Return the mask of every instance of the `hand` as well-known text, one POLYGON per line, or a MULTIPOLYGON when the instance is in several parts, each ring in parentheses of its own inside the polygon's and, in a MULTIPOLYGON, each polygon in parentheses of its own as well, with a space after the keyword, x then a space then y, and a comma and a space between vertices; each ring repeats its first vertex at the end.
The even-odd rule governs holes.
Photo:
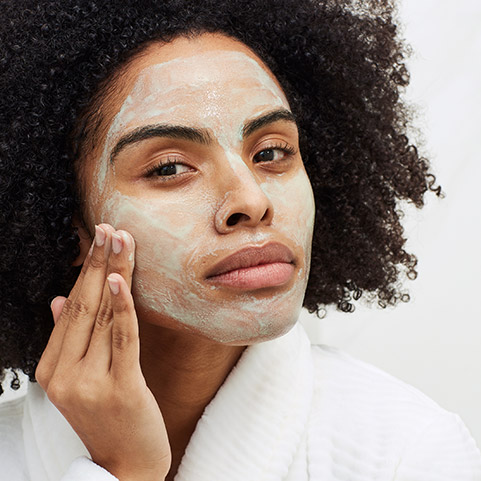
POLYGON ((96 227, 96 236, 78 279, 68 298, 58 297, 53 300, 52 307, 55 325, 36 372, 37 380, 51 401, 65 417, 85 445, 94 461, 122 481, 157 481, 165 479, 171 463, 171 452, 163 419, 156 400, 147 386, 140 367, 138 324, 130 289, 134 262, 134 240, 126 231, 115 231, 108 223, 96 227))

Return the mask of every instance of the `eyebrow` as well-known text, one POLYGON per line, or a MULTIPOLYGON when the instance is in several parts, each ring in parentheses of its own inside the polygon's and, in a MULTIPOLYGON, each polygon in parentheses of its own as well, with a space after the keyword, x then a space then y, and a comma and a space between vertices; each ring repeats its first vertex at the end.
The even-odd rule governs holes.
MULTIPOLYGON (((212 137, 207 129, 196 128, 184 126, 165 124, 157 124, 144 126, 134 130, 121 137, 112 150, 110 156, 110 162, 112 165, 116 157, 121 151, 129 145, 140 142, 149 138, 160 137, 185 140, 207 145, 213 142, 212 137)), ((269 124, 282 120, 291 122, 297 124, 294 115, 288 109, 281 108, 276 110, 269 112, 259 117, 249 121, 243 126, 242 133, 242 137, 245 138, 251 135, 256 131, 269 124)))
POLYGON ((257 130, 269 124, 282 120, 294 123, 296 125, 298 125, 292 112, 285 108, 281 108, 276 110, 269 112, 259 117, 249 121, 245 124, 243 128, 242 133, 243 138, 247 137, 251 135, 257 130))
POLYGON ((161 137, 186 140, 207 145, 212 142, 212 137, 206 129, 202 129, 166 124, 161 124, 159 125, 148 125, 137 129, 121 137, 112 150, 110 156, 110 164, 114 162, 116 156, 127 146, 150 138, 161 137))

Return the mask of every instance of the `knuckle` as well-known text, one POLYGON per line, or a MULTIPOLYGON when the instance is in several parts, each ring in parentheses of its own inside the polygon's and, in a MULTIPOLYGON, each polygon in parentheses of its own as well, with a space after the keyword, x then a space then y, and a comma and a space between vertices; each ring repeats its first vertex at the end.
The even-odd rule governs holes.
MULTIPOLYGON (((62 314, 68 315, 70 312, 72 308, 73 302, 71 298, 70 297, 66 299, 66 300, 63 307, 62 314)), ((61 320, 63 316, 61 316, 61 320)))
POLYGON ((118 351, 124 351, 129 345, 132 340, 130 335, 127 332, 115 330, 112 334, 112 348, 118 351))
POLYGON ((98 270, 104 268, 105 264, 103 258, 93 255, 90 260, 89 263, 89 268, 91 268, 95 270, 98 270))
POLYGON ((113 302, 113 304, 112 309, 117 313, 115 314, 126 315, 127 313, 127 304, 121 296, 116 296, 115 302, 113 302))
POLYGON ((99 309, 96 320, 96 325, 95 323, 96 328, 101 329, 102 329, 109 326, 111 322, 112 318, 112 308, 108 305, 107 305, 103 303, 102 304, 99 309))
POLYGON ((98 396, 97 392, 94 388, 95 384, 89 380, 82 379, 76 382, 75 393, 76 398, 81 405, 86 407, 91 406, 97 403, 98 396))
POLYGON ((52 380, 49 384, 46 392, 47 396, 52 403, 58 408, 60 408, 68 404, 69 391, 67 387, 64 382, 60 382, 57 380, 52 380))
POLYGON ((75 321, 77 319, 82 319, 86 317, 90 314, 90 309, 88 305, 82 300, 80 299, 75 302, 72 305, 69 312, 70 314, 71 320, 75 321))
POLYGON ((51 381, 46 392, 49 399, 57 408, 63 412, 72 412, 76 407, 88 408, 98 403, 98 396, 95 388, 96 384, 90 380, 82 376, 75 379, 75 382, 69 382, 69 375, 64 375, 51 381))

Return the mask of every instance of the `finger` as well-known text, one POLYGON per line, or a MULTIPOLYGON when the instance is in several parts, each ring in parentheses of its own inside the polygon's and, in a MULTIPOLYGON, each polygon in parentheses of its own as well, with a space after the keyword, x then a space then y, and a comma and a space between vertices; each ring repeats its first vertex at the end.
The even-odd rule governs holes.
MULTIPOLYGON (((121 275, 126 282, 129 288, 131 287, 133 270, 134 268, 135 243, 133 238, 127 231, 119 230, 112 235, 112 250, 109 259, 108 270, 108 274, 117 273, 121 275)), ((110 300, 110 295, 108 297, 110 300)))
MULTIPOLYGON (((53 359, 55 359, 54 354, 54 335, 55 327, 50 337, 47 347, 44 351, 36 370, 35 376, 39 384, 46 390, 53 372, 54 365, 52 366, 53 359)), ((56 324, 63 308, 66 298, 62 296, 57 296, 52 301, 50 307, 51 307, 54 323, 56 324)))
MULTIPOLYGON (((102 366, 106 371, 110 370, 112 347, 112 308, 110 288, 106 280, 102 300, 92 334, 89 347, 85 357, 86 362, 98 367, 102 366)), ((109 275, 113 273, 119 274, 126 282, 129 289, 131 285, 131 281, 134 263, 134 239, 125 231, 117 231, 112 234, 112 248, 110 252, 107 270, 109 275)))
POLYGON ((121 380, 132 375, 138 375, 140 371, 139 357, 140 353, 138 323, 132 296, 126 281, 118 273, 111 273, 107 279, 111 295, 113 314, 112 337, 112 355, 111 372, 114 378, 121 380))
POLYGON ((60 316, 67 298, 63 296, 56 296, 52 301, 50 306, 52 311, 54 322, 56 324, 60 316))
MULTIPOLYGON (((59 358, 67 325, 65 314, 62 317, 67 299, 62 304, 61 309, 58 307, 58 297, 52 301, 51 306, 54 318, 55 325, 52 331, 45 349, 43 352, 36 370, 36 378, 40 385, 46 390, 51 377, 58 363, 59 358)), ((82 284, 85 273, 88 268, 89 260, 93 252, 95 243, 93 242, 83 266, 80 274, 69 296, 70 300, 76 297, 76 293, 82 284)))
POLYGON ((69 294, 69 298, 75 299, 83 283, 84 277, 88 269, 91 256, 92 256, 93 250, 95 246, 95 232, 94 234, 89 251, 86 257, 83 262, 81 270, 77 279, 72 289, 69 294))
POLYGON ((94 246, 88 262, 81 284, 74 297, 69 296, 65 304, 58 323, 65 323, 65 332, 59 357, 59 363, 65 367, 82 359, 87 350, 95 320, 101 303, 107 270, 107 262, 110 251, 112 227, 107 224, 97 225, 94 246))

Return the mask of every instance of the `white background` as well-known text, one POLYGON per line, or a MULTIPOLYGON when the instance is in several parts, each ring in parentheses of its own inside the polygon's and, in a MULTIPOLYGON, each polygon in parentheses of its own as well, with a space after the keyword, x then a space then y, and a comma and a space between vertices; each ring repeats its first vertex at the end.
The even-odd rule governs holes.
POLYGON ((416 254, 419 260, 418 280, 407 283, 412 301, 394 309, 358 308, 354 314, 343 314, 331 309, 323 321, 309 320, 308 327, 317 341, 339 347, 357 357, 376 365, 420 389, 444 407, 460 415, 481 447, 481 175, 481 0, 403 0, 400 10, 404 34, 414 51, 409 63, 412 83, 406 95, 410 102, 419 105, 416 125, 423 132, 425 143, 423 150, 431 160, 434 171, 446 194, 445 199, 439 200, 433 195, 429 196, 426 208, 419 212, 410 212, 407 223, 407 234, 410 238, 408 251, 416 254))
MULTIPOLYGON (((408 99, 419 106, 418 126, 423 132, 426 140, 425 151, 432 161, 435 172, 447 195, 443 201, 431 195, 427 207, 420 212, 411 213, 407 223, 410 249, 419 257, 419 278, 409 284, 412 302, 393 309, 380 310, 358 307, 354 314, 343 314, 331 309, 323 320, 309 318, 306 322, 310 332, 317 341, 337 346, 359 358, 374 364, 422 390, 444 407, 460 414, 481 447, 481 193, 479 187, 481 180, 481 0, 403 0, 401 12, 405 35, 415 52, 410 61, 412 84, 407 94, 408 99)), ((7 392, 0 400, 7 400, 11 394, 7 392)))

